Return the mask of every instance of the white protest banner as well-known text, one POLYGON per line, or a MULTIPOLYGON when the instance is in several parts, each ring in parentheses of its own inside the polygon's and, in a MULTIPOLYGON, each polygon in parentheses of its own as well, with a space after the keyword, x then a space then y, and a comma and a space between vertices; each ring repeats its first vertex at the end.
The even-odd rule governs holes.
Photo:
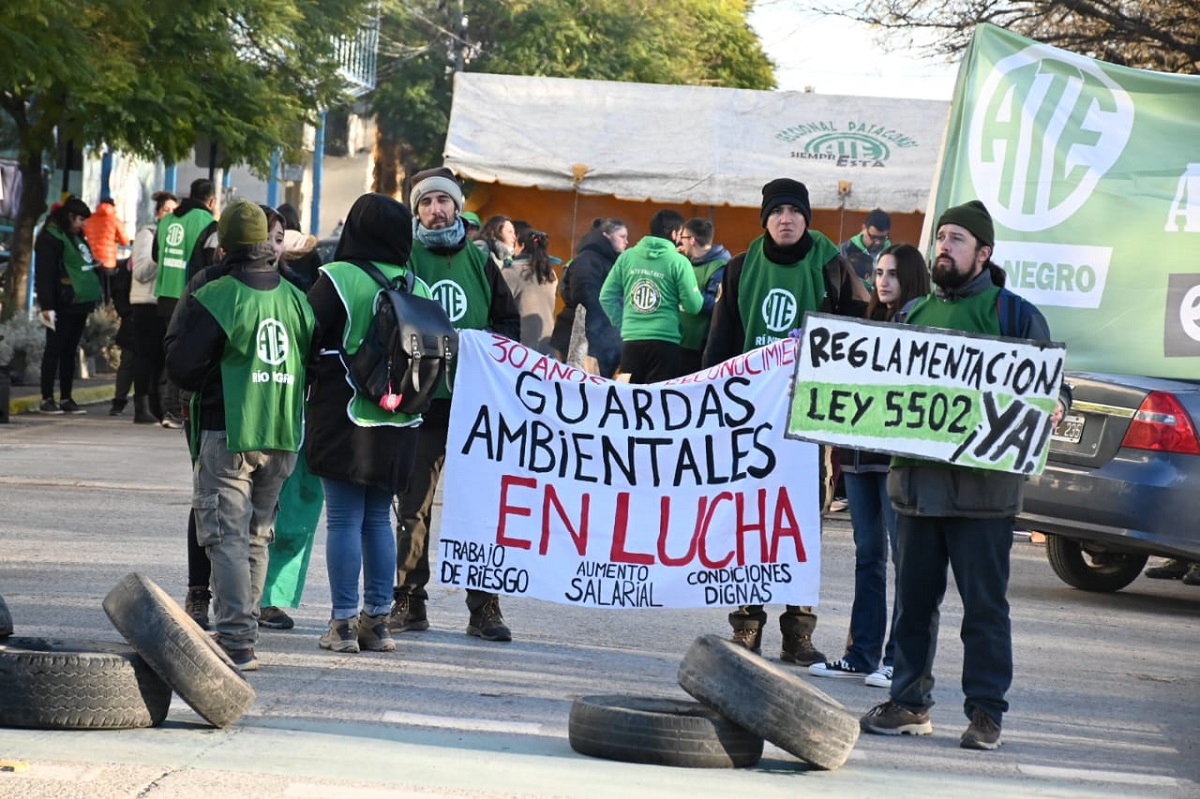
POLYGON ((820 527, 816 446, 782 436, 788 401, 787 385, 795 360, 795 341, 781 341, 679 380, 644 386, 610 381, 547 358, 508 339, 480 331, 463 331, 449 425, 443 508, 436 574, 442 584, 583 606, 615 608, 726 606, 768 603, 817 604, 820 572, 820 527))
POLYGON ((1054 410, 1063 373, 1065 346, 918 326, 863 321, 812 313, 806 315, 787 427, 788 437, 944 462, 967 467, 1038 475, 1044 468, 1051 429, 1049 420, 1054 410))

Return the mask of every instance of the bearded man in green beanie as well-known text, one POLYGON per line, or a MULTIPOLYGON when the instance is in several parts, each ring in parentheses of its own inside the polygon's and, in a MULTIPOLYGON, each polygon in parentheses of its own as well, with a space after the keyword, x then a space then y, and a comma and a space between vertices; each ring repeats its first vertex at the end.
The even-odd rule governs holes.
MULTIPOLYGON (((1012 640, 1007 591, 1014 520, 1021 507, 1024 475, 965 468, 894 456, 886 487, 897 516, 895 654, 890 699, 870 710, 860 721, 861 729, 870 733, 928 735, 933 731, 928 710, 934 705, 932 667, 938 632, 939 608, 947 586, 947 567, 952 568, 963 606, 961 639, 964 643, 962 683, 969 726, 960 739, 961 748, 987 750, 997 749, 1013 673, 1012 640)), ((935 293, 914 301, 901 311, 907 323, 1049 343, 1051 335, 1043 315, 1032 304, 1003 288, 1006 273, 991 260, 995 240, 993 220, 983 203, 976 200, 946 209, 938 220, 932 278, 935 293)), ((1056 425, 1070 405, 1069 388, 1065 384, 1050 425, 1056 425)))
POLYGON ((241 199, 225 210, 219 221, 219 240, 224 260, 198 273, 188 284, 175 311, 166 336, 166 366, 172 380, 192 394, 189 405, 189 438, 194 462, 193 505, 197 542, 205 549, 212 566, 216 641, 240 670, 256 670, 257 619, 265 582, 279 491, 294 467, 303 436, 303 406, 307 360, 315 325, 313 313, 303 293, 279 275, 264 213, 258 205, 241 199))

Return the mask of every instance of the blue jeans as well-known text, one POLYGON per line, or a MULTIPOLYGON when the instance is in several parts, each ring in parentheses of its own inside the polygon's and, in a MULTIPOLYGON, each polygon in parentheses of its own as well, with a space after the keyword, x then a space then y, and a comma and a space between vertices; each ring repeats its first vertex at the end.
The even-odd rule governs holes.
POLYGON ((887 573, 889 545, 894 559, 896 539, 896 515, 887 495, 887 472, 870 472, 854 473, 843 471, 855 542, 855 590, 851 614, 849 642, 844 657, 855 670, 872 672, 879 666, 882 653, 883 665, 891 665, 893 657, 895 615, 893 611, 892 626, 888 627, 887 573), (885 631, 887 635, 886 651, 884 648, 885 631))
POLYGON ((359 574, 363 576, 363 609, 369 616, 390 612, 396 552, 390 517, 392 494, 377 488, 362 486, 330 478, 321 478, 325 494, 327 529, 326 558, 332 605, 332 618, 337 620, 355 617, 359 611, 359 574))
POLYGON ((1013 673, 1012 639, 1007 593, 1013 525, 1013 518, 982 519, 953 517, 914 517, 900 514, 897 519, 897 609, 894 675, 890 694, 893 701, 913 711, 926 710, 934 705, 932 668, 937 645, 941 602, 947 588, 947 564, 952 569, 964 609, 960 635, 964 649, 962 688, 965 695, 964 711, 968 719, 977 708, 999 723, 1009 706, 1004 696, 1011 685, 1013 673))

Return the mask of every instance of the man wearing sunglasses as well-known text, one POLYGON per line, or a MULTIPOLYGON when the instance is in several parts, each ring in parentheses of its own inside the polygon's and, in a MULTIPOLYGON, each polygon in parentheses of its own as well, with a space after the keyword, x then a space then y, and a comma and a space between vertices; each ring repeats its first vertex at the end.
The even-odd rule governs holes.
POLYGON ((840 245, 841 254, 850 261, 856 273, 868 288, 872 288, 875 266, 881 254, 890 244, 889 235, 891 224, 890 216, 882 209, 874 209, 868 213, 862 226, 862 231, 840 245))

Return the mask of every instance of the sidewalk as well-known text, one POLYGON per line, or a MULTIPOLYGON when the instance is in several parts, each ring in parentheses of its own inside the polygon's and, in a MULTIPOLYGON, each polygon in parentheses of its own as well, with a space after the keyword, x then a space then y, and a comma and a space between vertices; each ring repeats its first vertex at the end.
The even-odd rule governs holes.
MULTIPOLYGON (((72 392, 73 398, 79 405, 87 406, 110 402, 114 396, 115 373, 103 373, 84 379, 76 378, 72 392)), ((42 398, 39 384, 30 385, 13 385, 10 390, 9 413, 10 417, 23 413, 36 413, 42 398)), ((107 407, 103 410, 107 414, 107 407)))

